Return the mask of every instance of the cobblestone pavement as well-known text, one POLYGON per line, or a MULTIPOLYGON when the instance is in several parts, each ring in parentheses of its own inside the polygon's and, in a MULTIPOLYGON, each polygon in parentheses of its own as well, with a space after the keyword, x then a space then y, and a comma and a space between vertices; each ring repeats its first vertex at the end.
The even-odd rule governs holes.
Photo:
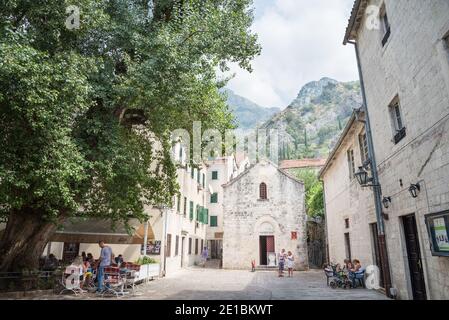
MULTIPOLYGON (((193 268, 180 271, 164 278, 152 281, 145 285, 139 285, 135 295, 117 298, 120 299, 159 300, 163 299, 182 300, 290 300, 383 300, 387 298, 379 292, 365 289, 356 289, 346 290, 340 289, 334 290, 326 286, 325 276, 321 270, 316 270, 305 272, 296 272, 293 278, 278 278, 275 271, 260 271, 253 273, 245 271, 193 268)), ((40 296, 33 299, 102 299, 94 294, 84 294, 79 296, 67 295, 54 295, 40 296)), ((114 296, 107 299, 117 299, 114 296)))

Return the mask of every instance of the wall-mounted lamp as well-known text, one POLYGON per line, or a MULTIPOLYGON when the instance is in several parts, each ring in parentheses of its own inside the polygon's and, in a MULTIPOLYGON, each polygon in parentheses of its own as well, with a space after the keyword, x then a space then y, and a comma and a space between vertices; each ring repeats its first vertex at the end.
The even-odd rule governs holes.
POLYGON ((384 197, 382 201, 383 205, 386 209, 388 209, 392 201, 391 197, 384 197))
POLYGON ((368 173, 363 167, 359 167, 359 170, 356 174, 355 172, 355 176, 358 182, 361 186, 364 186, 368 184, 369 180, 368 173))
POLYGON ((418 183, 416 184, 412 184, 409 189, 409 191, 411 195, 413 198, 417 198, 421 190, 420 184, 418 183))

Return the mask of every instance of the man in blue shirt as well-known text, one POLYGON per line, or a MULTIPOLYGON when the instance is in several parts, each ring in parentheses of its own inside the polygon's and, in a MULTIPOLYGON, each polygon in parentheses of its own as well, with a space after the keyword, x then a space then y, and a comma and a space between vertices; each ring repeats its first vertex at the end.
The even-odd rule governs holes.
POLYGON ((103 288, 104 268, 111 265, 112 255, 112 249, 108 246, 105 245, 104 241, 99 241, 99 245, 101 249, 100 257, 99 260, 99 264, 97 272, 98 286, 97 292, 103 292, 103 288))

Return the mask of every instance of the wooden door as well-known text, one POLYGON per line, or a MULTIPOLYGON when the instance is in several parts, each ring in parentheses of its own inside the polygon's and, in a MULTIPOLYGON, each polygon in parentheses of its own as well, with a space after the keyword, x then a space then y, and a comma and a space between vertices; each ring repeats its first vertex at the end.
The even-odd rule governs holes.
POLYGON ((410 275, 414 300, 426 300, 427 298, 425 282, 423 269, 420 251, 419 239, 418 235, 415 215, 411 215, 409 216, 403 217, 403 222, 405 238, 407 250, 408 262, 410 271, 410 275))
POLYGON ((379 270, 380 281, 379 284, 383 289, 384 287, 383 270, 381 261, 380 250, 380 246, 378 234, 378 230, 377 223, 373 223, 372 225, 371 223, 371 230, 373 238, 373 245, 374 249, 375 263, 379 270))

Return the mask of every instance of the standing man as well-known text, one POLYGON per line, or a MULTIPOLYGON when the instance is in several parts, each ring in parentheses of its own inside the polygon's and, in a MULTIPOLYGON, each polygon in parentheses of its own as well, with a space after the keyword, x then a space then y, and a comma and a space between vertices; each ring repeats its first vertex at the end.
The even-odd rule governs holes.
POLYGON ((208 251, 207 247, 204 247, 204 248, 201 255, 202 259, 203 267, 204 268, 206 264, 208 256, 208 251))
POLYGON ((100 293, 103 291, 104 268, 111 265, 112 255, 112 249, 108 246, 105 245, 104 241, 99 241, 99 245, 101 249, 100 257, 99 260, 99 264, 97 272, 98 282, 98 287, 97 292, 100 293))
POLYGON ((279 255, 279 277, 283 277, 284 266, 285 264, 286 254, 285 249, 282 249, 279 255))

